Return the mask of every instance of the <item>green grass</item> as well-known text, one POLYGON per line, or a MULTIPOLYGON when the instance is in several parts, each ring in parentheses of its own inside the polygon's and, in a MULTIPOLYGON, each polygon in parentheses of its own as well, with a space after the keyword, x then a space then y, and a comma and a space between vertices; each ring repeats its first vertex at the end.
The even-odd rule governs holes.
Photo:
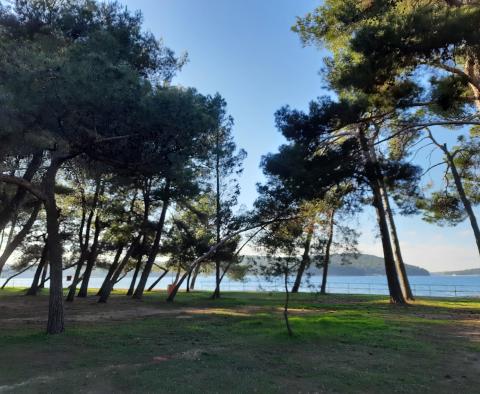
MULTIPOLYGON (((478 393, 480 365, 480 344, 469 332, 479 328, 480 301, 423 299, 408 307, 390 306, 384 297, 368 296, 333 296, 319 297, 309 294, 295 295, 291 303, 291 324, 295 334, 293 338, 287 336, 281 310, 284 295, 272 293, 225 293, 220 300, 210 301, 206 293, 180 294, 175 305, 165 304, 165 293, 148 294, 142 303, 131 301, 131 309, 139 306, 171 311, 173 313, 122 321, 103 319, 93 322, 68 323, 66 334, 52 337, 44 335, 39 324, 2 324, 0 338, 0 391, 10 384, 11 392, 225 392, 361 392, 376 393, 393 392, 478 393)), ((19 299, 21 291, 9 289, 0 293, 0 301, 7 305, 9 297, 19 299)), ((82 304, 83 312, 96 310, 99 306, 90 300, 82 304)), ((116 300, 124 297, 117 294, 108 307, 115 309, 116 300)))

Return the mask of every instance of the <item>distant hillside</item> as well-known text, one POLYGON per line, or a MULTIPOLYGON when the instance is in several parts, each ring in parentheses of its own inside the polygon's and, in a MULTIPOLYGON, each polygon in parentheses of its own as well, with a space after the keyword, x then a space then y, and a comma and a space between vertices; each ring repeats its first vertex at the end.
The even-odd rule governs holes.
MULTIPOLYGON (((352 256, 332 255, 329 270, 329 275, 338 276, 358 276, 385 275, 384 259, 373 255, 361 254, 356 259, 352 256)), ((429 276, 430 274, 426 269, 406 264, 408 274, 414 276, 429 276)), ((247 261, 255 260, 259 265, 267 264, 266 256, 246 256, 247 261)), ((20 278, 30 278, 34 276, 35 267, 18 276, 20 278)), ((92 277, 105 277, 106 271, 102 269, 95 269, 92 274, 92 277)), ((480 274, 480 270, 468 270, 477 272, 459 274, 461 273, 442 273, 445 275, 471 275, 480 274)), ((321 275, 322 270, 316 267, 312 267, 307 271, 313 275, 321 275)), ((1 277, 6 278, 14 273, 8 268, 2 272, 1 277)), ((64 271, 64 276, 73 275, 74 271, 72 267, 71 269, 64 271)), ((461 272, 469 272, 467 271, 458 271, 461 272)))
MULTIPOLYGON (((373 255, 361 254, 355 258, 351 254, 350 256, 334 255, 331 257, 331 261, 329 269, 329 275, 338 276, 360 276, 381 275, 385 275, 384 259, 373 255)), ((406 264, 406 267, 408 275, 417 276, 428 276, 431 274, 428 271, 422 268, 406 264)), ((260 264, 265 264, 267 259, 263 256, 247 256, 248 259, 255 259, 260 264)), ((312 267, 307 271, 313 275, 321 275, 322 270, 316 267, 312 267)))
POLYGON ((447 275, 445 276, 452 275, 464 276, 469 275, 480 275, 480 268, 475 268, 477 269, 472 269, 457 271, 439 272, 434 274, 441 275, 447 275))

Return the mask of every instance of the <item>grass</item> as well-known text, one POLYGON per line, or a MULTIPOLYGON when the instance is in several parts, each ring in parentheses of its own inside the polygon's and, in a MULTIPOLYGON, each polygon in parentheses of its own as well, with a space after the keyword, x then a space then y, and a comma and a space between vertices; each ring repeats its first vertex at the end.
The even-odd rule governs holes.
POLYGON ((283 295, 276 293, 225 293, 221 299, 213 301, 204 293, 179 294, 177 302, 173 305, 165 304, 165 293, 149 293, 141 303, 130 300, 117 292, 107 306, 96 304, 94 298, 79 300, 67 308, 67 331, 63 335, 50 337, 43 334, 43 321, 21 319, 32 316, 44 319, 46 300, 44 295, 32 300, 22 296, 20 290, 8 289, 0 293, 0 308, 15 302, 16 308, 7 309, 0 318, 0 391, 23 392, 247 392, 370 392, 477 393, 480 381, 480 351, 479 332, 480 300, 467 300, 422 299, 407 307, 391 306, 382 296, 334 296, 318 297, 311 294, 294 295, 291 304, 291 323, 295 334, 293 338, 288 337, 281 314, 283 295), (79 317, 93 314, 98 317, 85 322, 79 317), (147 312, 134 318, 126 311, 147 312), (25 303, 23 311, 16 311, 21 303, 25 303))

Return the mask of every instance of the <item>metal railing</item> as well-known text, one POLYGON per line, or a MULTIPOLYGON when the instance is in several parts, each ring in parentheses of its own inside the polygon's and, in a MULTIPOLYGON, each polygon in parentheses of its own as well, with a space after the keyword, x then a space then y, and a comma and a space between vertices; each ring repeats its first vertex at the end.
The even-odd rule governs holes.
MULTIPOLYGON (((412 291, 415 296, 444 297, 480 297, 480 285, 440 284, 411 284, 412 291)), ((327 285, 327 293, 350 294, 389 295, 388 285, 375 283, 332 282, 327 285)), ((243 282, 226 281, 222 284, 222 288, 227 291, 253 291, 284 292, 284 284, 280 282, 251 281, 243 282)), ((215 281, 199 281, 196 286, 196 290, 212 290, 215 286, 215 281)), ((300 291, 311 292, 317 292, 320 288, 320 283, 315 282, 301 287, 300 291)))
MULTIPOLYGON (((416 296, 441 297, 480 297, 480 285, 456 284, 445 284, 411 283, 412 292, 416 296)), ((379 283, 357 282, 341 282, 331 281, 327 286, 327 293, 348 294, 354 294, 389 295, 387 284, 379 283)), ((248 291, 271 292, 284 292, 284 283, 280 280, 267 281, 259 278, 244 281, 224 280, 222 283, 222 289, 226 291, 248 291)), ((211 278, 198 278, 195 289, 209 291, 214 289, 215 285, 215 281, 211 278)), ((31 278, 14 278, 8 283, 8 287, 26 287, 30 286, 31 278)), ((318 292, 320 288, 320 282, 315 281, 302 285, 300 291, 309 292, 318 292)), ((171 278, 165 278, 156 288, 165 288, 167 284, 171 282, 171 278)), ((122 281, 115 287, 121 289, 128 287, 122 281)), ((6 279, 7 278, 0 278, 0 287, 6 279)), ((124 280, 128 281, 131 279, 127 278, 124 280)))

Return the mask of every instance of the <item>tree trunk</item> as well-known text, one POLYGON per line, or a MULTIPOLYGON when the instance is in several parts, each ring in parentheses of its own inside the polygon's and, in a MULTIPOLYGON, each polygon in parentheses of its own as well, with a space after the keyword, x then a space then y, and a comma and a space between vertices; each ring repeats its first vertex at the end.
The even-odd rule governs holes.
POLYGON ((447 158, 457 191, 467 213, 474 235, 476 242, 477 248, 480 255, 480 229, 476 217, 469 199, 466 194, 461 178, 454 161, 454 157, 450 153, 445 144, 443 149, 447 158))
POLYGON ((295 281, 291 291, 293 293, 298 293, 301 283, 302 279, 305 269, 309 266, 310 262, 310 249, 314 231, 314 225, 315 224, 311 223, 308 229, 307 236, 304 246, 304 251, 300 265, 298 269, 295 281))
MULTIPOLYGON (((184 281, 187 277, 188 276, 188 272, 187 272, 183 275, 177 280, 172 290, 168 296, 166 301, 169 302, 173 302, 175 298, 177 293, 184 281)), ((177 277, 178 279, 178 274, 177 277)))
POLYGON ((114 259, 111 265, 110 266, 106 276, 103 282, 101 287, 97 293, 97 296, 101 296, 100 295, 104 290, 116 270, 118 266, 119 261, 124 248, 124 245, 120 245, 117 249, 114 259))
POLYGON ((331 246, 333 241, 334 231, 334 225, 335 209, 332 209, 329 213, 327 243, 325 248, 325 252, 323 264, 322 282, 321 287, 320 294, 324 295, 326 294, 326 290, 330 257, 331 246))
POLYGON ((76 269, 73 277, 71 286, 69 287, 69 291, 67 296, 66 299, 67 302, 73 302, 75 297, 77 286, 81 279, 80 278, 81 271, 85 260, 84 256, 80 256, 80 258, 78 262, 77 263, 76 269))
POLYGON ((194 260, 186 270, 186 273, 181 277, 176 286, 172 290, 166 300, 168 302, 173 302, 176 295, 181 285, 190 272, 205 261, 215 254, 220 247, 233 238, 245 232, 259 227, 263 227, 276 221, 279 220, 278 218, 268 222, 264 222, 256 225, 249 226, 245 228, 238 230, 224 237, 221 241, 214 245, 205 253, 194 260))
POLYGON ((191 276, 192 272, 190 271, 187 277, 186 288, 186 292, 189 293, 190 291, 190 284, 191 276))
MULTIPOLYGON (((94 208, 91 208, 88 219, 86 218, 86 214, 87 204, 85 194, 83 189, 81 189, 82 211, 82 215, 78 233, 80 250, 80 254, 72 281, 72 285, 69 287, 69 291, 66 300, 68 302, 72 302, 74 301, 77 285, 80 281, 80 274, 87 256, 90 230, 94 212, 94 208), (83 233, 86 226, 87 228, 86 234, 84 240, 83 233)), ((97 194, 100 186, 97 181, 97 186, 95 192, 94 201, 98 200, 97 199, 97 194)))
POLYGON ((151 292, 154 288, 169 272, 169 270, 165 270, 163 274, 161 274, 161 275, 147 290, 147 292, 151 292))
POLYGON ((195 288, 196 281, 200 270, 201 264, 198 264, 195 268, 193 272, 193 273, 190 284, 190 290, 194 290, 195 288))
MULTIPOLYGON (((215 222, 216 228, 216 243, 219 243, 221 239, 221 225, 222 221, 221 214, 221 205, 220 186, 221 182, 220 177, 220 132, 221 131, 217 130, 216 137, 216 161, 215 165, 216 187, 216 218, 215 222)), ((212 295, 211 299, 217 299, 221 297, 220 290, 221 275, 220 268, 221 262, 217 252, 214 261, 215 259, 215 289, 212 295)))
MULTIPOLYGON (((18 210, 22 205, 27 192, 25 188, 19 186, 12 200, 5 205, 0 212, 0 230, 4 230, 8 223, 12 217, 18 210)), ((22 178, 30 183, 42 164, 43 156, 43 151, 39 151, 33 154, 32 159, 28 165, 26 170, 22 178)))
MULTIPOLYGON (((137 262, 133 276, 131 281, 130 286, 128 290, 126 295, 128 296, 132 296, 134 292, 136 282, 138 274, 141 268, 142 262, 142 256, 143 258, 142 254, 137 260, 137 262)), ((147 291, 151 291, 149 288, 147 291)))
POLYGON ((106 303, 111 293, 116 282, 123 271, 134 251, 138 246, 140 240, 140 236, 137 236, 132 243, 121 262, 113 274, 110 280, 105 283, 105 285, 100 294, 99 303, 106 303))
POLYGON ((27 296, 36 296, 38 292, 39 288, 40 278, 46 264, 47 258, 48 241, 45 241, 45 245, 44 245, 39 263, 35 273, 34 276, 31 286, 26 293, 27 296))
POLYGON ((399 278, 400 285, 405 299, 408 300, 414 300, 414 297, 411 288, 406 270, 405 263, 404 263, 397 231, 387 192, 384 184, 382 181, 382 199, 385 206, 385 210, 387 213, 387 219, 390 231, 390 235, 393 242, 392 245, 396 267, 399 278))
POLYGON ((3 253, 0 257, 0 274, 7 261, 11 255, 16 249, 23 241, 30 231, 32 227, 38 216, 38 214, 41 208, 41 201, 36 202, 29 218, 23 227, 7 245, 3 253))
POLYGON ((56 203, 55 192, 55 185, 56 175, 63 162, 62 160, 54 157, 46 173, 43 184, 46 199, 44 203, 46 212, 48 243, 48 255, 50 262, 50 280, 49 303, 49 309, 47 327, 47 334, 58 334, 64 331, 63 279, 62 260, 62 250, 61 239, 59 231, 59 214, 56 203))
POLYGON ((477 247, 479 253, 480 255, 480 229, 474 212, 471 204, 466 194, 465 190, 463 186, 462 180, 460 175, 455 164, 454 157, 450 152, 446 144, 439 144, 433 136, 431 132, 429 132, 429 137, 435 145, 441 149, 445 155, 448 162, 453 179, 458 193, 469 219, 474 235, 477 247))
POLYGON ((9 282, 11 280, 16 277, 25 272, 31 268, 35 265, 35 263, 26 267, 22 270, 7 278, 1 287, 1 289, 4 289, 9 282))
MULTIPOLYGON (((142 227, 142 231, 143 237, 140 249, 140 253, 138 258, 133 277, 132 278, 131 283, 126 295, 131 297, 134 293, 139 272, 142 268, 143 259, 147 245, 148 235, 147 229, 151 202, 150 199, 151 187, 152 179, 147 179, 142 190, 143 196, 144 209, 142 227)), ((131 212, 133 212, 134 205, 132 200, 131 212)))
POLYGON ((373 204, 376 210, 378 224, 380 232, 383 247, 385 268, 389 290, 390 298, 390 303, 401 304, 406 303, 399 281, 396 268, 387 221, 387 217, 382 200, 380 185, 380 181, 383 177, 377 161, 372 160, 367 140, 363 130, 359 130, 358 137, 365 163, 365 171, 371 187, 373 195, 373 204))
MULTIPOLYGON (((412 292, 402 254, 401 253, 401 248, 393 214, 390 204, 389 198, 385 183, 385 179, 382 177, 379 181, 382 202, 384 206, 384 209, 387 214, 387 223, 389 228, 393 254, 398 278, 403 295, 406 300, 415 300, 412 292)), ((375 150, 372 146, 370 150, 372 159, 376 163, 378 163, 378 159, 375 150)))
POLYGON ((293 332, 290 325, 288 313, 289 303, 290 296, 288 286, 288 276, 289 274, 288 265, 284 274, 285 297, 284 309, 284 313, 283 313, 286 326, 289 337, 293 336, 293 332))
POLYGON ((149 276, 158 253, 160 247, 160 243, 164 227, 165 220, 169 202, 169 195, 170 182, 168 179, 165 188, 166 198, 164 199, 161 214, 157 225, 155 237, 154 242, 151 249, 140 279, 137 287, 132 298, 141 299, 149 276))
POLYGON ((92 246, 89 253, 88 252, 88 257, 85 271, 84 272, 81 287, 77 296, 83 298, 87 297, 88 293, 88 286, 92 271, 95 265, 95 263, 99 253, 98 247, 99 241, 99 237, 102 229, 98 212, 95 221, 95 231, 92 246))
POLYGON ((43 269, 41 283, 40 281, 39 288, 39 289, 43 289, 45 286, 45 285, 47 278, 48 268, 48 264, 45 264, 43 269))

